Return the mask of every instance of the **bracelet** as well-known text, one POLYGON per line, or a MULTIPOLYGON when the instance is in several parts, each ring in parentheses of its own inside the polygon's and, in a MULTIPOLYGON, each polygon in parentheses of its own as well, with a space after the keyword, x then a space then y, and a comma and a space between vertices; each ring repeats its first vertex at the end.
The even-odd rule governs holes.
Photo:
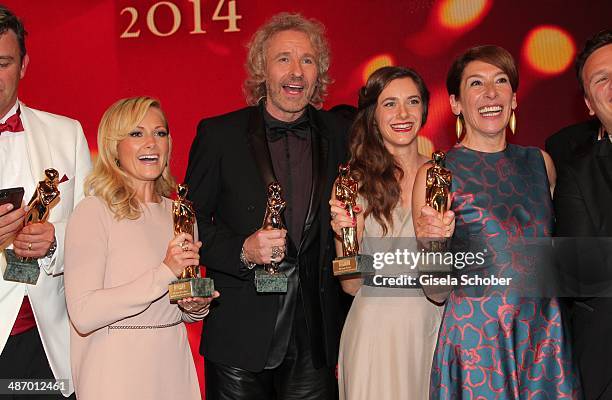
POLYGON ((55 237, 54 240, 45 256, 47 258, 51 258, 54 254, 57 249, 57 241, 55 237))
POLYGON ((240 260, 242 264, 250 270, 251 269, 253 269, 256 265, 256 263, 251 262, 250 263, 246 257, 245 251, 244 249, 244 245, 243 243, 240 254, 240 260))

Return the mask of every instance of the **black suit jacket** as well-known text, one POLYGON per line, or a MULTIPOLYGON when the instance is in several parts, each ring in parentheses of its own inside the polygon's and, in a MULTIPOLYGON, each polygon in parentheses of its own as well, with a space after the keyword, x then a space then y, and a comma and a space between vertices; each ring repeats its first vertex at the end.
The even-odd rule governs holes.
POLYGON ((597 140, 597 135, 600 124, 597 119, 593 119, 572 125, 564 128, 547 138, 545 142, 545 150, 552 158, 557 170, 561 169, 577 155, 582 154, 597 140))
MULTIPOLYGON (((207 273, 214 281, 222 296, 214 302, 204 328, 200 352, 211 361, 252 371, 261 371, 266 363, 278 310, 278 294, 257 294, 254 285, 254 270, 248 270, 241 263, 239 257, 244 240, 261 227, 265 211, 267 174, 273 170, 266 139, 262 107, 249 107, 225 115, 203 120, 198 124, 197 135, 191 147, 186 179, 197 215, 200 240, 204 243, 201 249, 201 263, 207 267, 207 273)), ((312 126, 313 150, 313 186, 310 203, 301 242, 298 246, 289 246, 285 262, 296 263, 299 275, 300 289, 315 367, 336 365, 339 339, 345 314, 340 302, 341 290, 337 279, 333 278, 331 264, 334 251, 328 203, 339 164, 345 160, 347 125, 328 112, 316 110, 309 106, 307 110, 312 126)))
MULTIPOLYGON (((577 365, 580 371, 585 399, 612 399, 612 297, 593 297, 596 293, 612 292, 612 199, 612 143, 605 139, 601 141, 592 143, 560 169, 555 190, 554 200, 557 223, 556 228, 557 236, 585 237, 565 244, 560 249, 564 276, 568 277, 574 293, 580 296, 572 299, 570 310, 572 333, 572 342, 577 365)), ((592 128, 584 135, 593 133, 592 128)))

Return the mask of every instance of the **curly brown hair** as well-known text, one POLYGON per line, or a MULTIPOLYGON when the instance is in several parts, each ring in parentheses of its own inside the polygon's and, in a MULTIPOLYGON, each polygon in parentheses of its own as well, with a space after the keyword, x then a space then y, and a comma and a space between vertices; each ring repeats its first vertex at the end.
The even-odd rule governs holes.
POLYGON ((258 104, 261 99, 266 97, 266 61, 265 57, 266 45, 270 38, 279 32, 290 30, 302 32, 308 36, 316 52, 318 73, 316 87, 310 101, 312 105, 318 107, 322 104, 327 93, 327 87, 332 81, 328 74, 330 63, 330 54, 328 42, 324 34, 326 29, 320 22, 314 19, 307 19, 300 14, 280 13, 273 17, 255 32, 247 46, 248 50, 247 60, 245 66, 248 76, 244 83, 244 91, 248 105, 258 104))
POLYGON ((392 211, 400 201, 401 191, 400 182, 405 173, 396 162, 394 157, 385 147, 382 136, 376 125, 375 116, 379 95, 394 80, 404 78, 411 78, 417 87, 422 100, 423 108, 421 119, 421 128, 425 125, 427 119, 429 100, 429 92, 423 80, 417 72, 409 68, 394 66, 380 68, 371 74, 366 83, 359 91, 358 111, 350 133, 349 146, 351 157, 350 162, 353 176, 361 183, 359 194, 366 200, 367 204, 364 214, 365 218, 371 213, 383 229, 383 235, 387 235, 389 228, 393 228, 392 211))

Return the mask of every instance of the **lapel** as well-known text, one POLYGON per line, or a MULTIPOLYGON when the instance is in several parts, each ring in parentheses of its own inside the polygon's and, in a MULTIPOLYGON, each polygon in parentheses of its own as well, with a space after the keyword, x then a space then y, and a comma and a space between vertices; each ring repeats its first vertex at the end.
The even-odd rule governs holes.
POLYGON ((318 232, 312 232, 310 228, 319 210, 321 201, 321 197, 326 184, 326 169, 328 160, 329 140, 329 132, 326 126, 321 120, 317 111, 314 107, 308 105, 309 120, 311 121, 312 135, 312 175, 313 179, 309 207, 305 221, 302 238, 300 245, 300 249, 304 248, 308 244, 312 242, 312 238, 316 237, 318 232))
POLYGON ((612 169, 611 171, 612 163, 611 153, 612 151, 612 144, 609 139, 605 138, 599 144, 597 154, 597 163, 606 183, 608 184, 608 187, 612 188, 612 169))
POLYGON ((584 186, 584 200, 589 210, 591 221, 599 235, 609 235, 612 230, 610 223, 609 205, 612 200, 612 143, 607 139, 595 141, 589 157, 588 168, 584 169, 577 177, 582 183, 578 182, 580 186, 584 186))
MULTIPOLYGON (((24 128, 24 132, 26 140, 27 155, 31 171, 31 175, 34 179, 34 185, 40 180, 44 179, 44 170, 52 166, 48 142, 45 133, 45 126, 36 116, 32 110, 27 107, 24 103, 20 102, 21 117, 24 128)), ((0 271, 4 271, 6 263, 4 252, 0 250, 0 271)), ((28 202, 28 199, 23 200, 28 202)))
POLYGON ((44 179, 44 170, 53 167, 51 154, 49 150, 49 144, 47 138, 46 129, 48 129, 26 105, 20 102, 21 116, 26 136, 26 143, 28 159, 32 176, 35 182, 44 179))
POLYGON ((267 193, 267 186, 272 182, 277 180, 275 176, 274 171, 266 136, 264 118, 263 119, 262 105, 258 106, 252 107, 248 124, 247 141, 251 152, 253 156, 266 188, 265 193, 267 193))

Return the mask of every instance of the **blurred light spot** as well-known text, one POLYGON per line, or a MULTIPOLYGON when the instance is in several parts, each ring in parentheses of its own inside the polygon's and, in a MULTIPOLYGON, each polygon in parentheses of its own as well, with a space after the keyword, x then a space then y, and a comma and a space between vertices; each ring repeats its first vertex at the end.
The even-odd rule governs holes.
POLYGON ((434 150, 434 145, 432 141, 428 138, 420 135, 417 136, 417 140, 418 152, 422 155, 431 158, 431 156, 434 150))
POLYGON ((476 22, 485 15, 488 9, 489 1, 487 0, 445 0, 439 9, 439 18, 441 25, 450 28, 462 28, 476 22))
POLYGON ((525 41, 523 49, 523 55, 530 65, 539 72, 547 74, 559 74, 566 70, 572 63, 576 50, 575 44, 573 39, 567 32, 560 28, 552 26, 542 26, 532 30, 528 35, 525 41))
POLYGON ((370 75, 376 70, 382 67, 387 66, 391 66, 395 64, 395 62, 392 56, 388 54, 382 54, 384 55, 379 55, 372 58, 367 62, 363 70, 362 78, 363 84, 365 84, 370 75))

